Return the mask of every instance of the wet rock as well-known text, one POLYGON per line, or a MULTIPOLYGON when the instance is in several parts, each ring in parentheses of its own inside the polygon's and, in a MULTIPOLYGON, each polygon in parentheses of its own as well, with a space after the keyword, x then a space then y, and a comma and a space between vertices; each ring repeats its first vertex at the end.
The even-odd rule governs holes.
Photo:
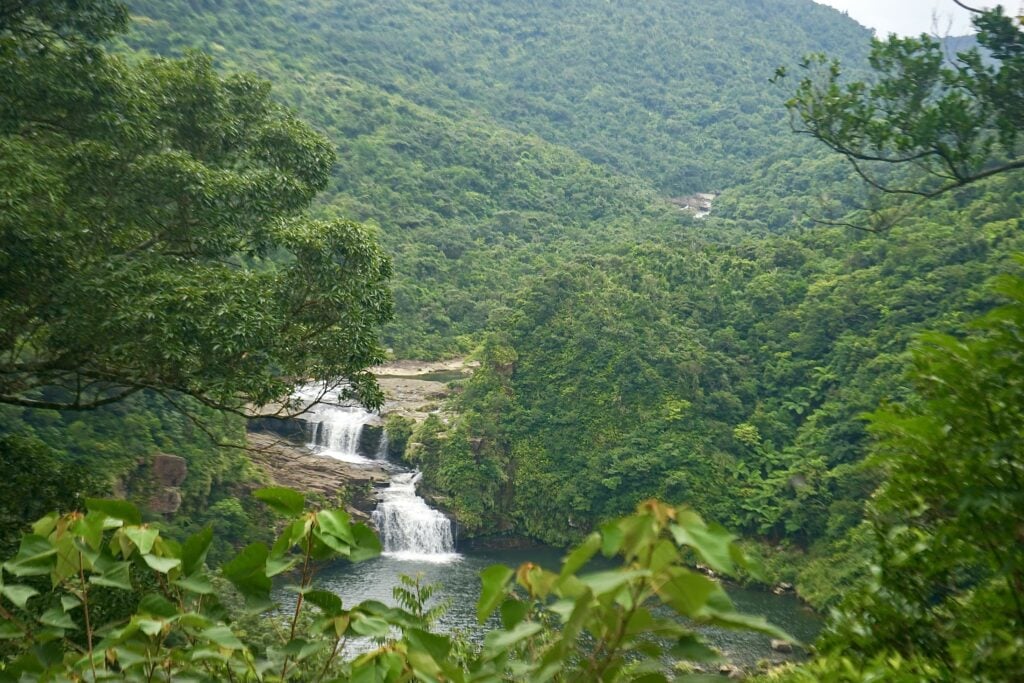
POLYGON ((793 652, 793 647, 791 643, 787 641, 779 639, 772 639, 770 644, 773 651, 787 654, 793 652))
POLYGON ((330 502, 342 495, 347 501, 346 509, 353 517, 363 520, 368 519, 377 503, 376 489, 387 486, 390 477, 384 464, 374 465, 349 463, 329 458, 314 455, 307 450, 267 434, 250 432, 247 436, 248 454, 253 463, 265 471, 275 484, 310 494, 320 494, 330 502))
POLYGON ((793 592, 794 588, 793 584, 785 582, 780 582, 771 589, 771 592, 776 595, 782 595, 787 594, 793 592))

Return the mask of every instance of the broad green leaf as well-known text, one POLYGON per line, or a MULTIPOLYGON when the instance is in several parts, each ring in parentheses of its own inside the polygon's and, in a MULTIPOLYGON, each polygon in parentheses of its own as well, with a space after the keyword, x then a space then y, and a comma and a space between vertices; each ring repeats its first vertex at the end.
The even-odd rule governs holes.
POLYGON ((147 554, 142 557, 148 566, 158 572, 165 574, 181 565, 181 560, 177 558, 158 557, 158 556, 147 554))
POLYGON ((4 563, 3 567, 7 572, 19 577, 28 576, 35 576, 49 574, 51 569, 51 564, 55 558, 57 550, 48 539, 34 535, 26 535, 22 537, 18 553, 15 558, 4 563))
POLYGON ((130 563, 126 562, 112 562, 100 572, 92 574, 89 578, 89 582, 95 585, 118 588, 124 590, 132 590, 130 575, 130 563))
POLYGON ((510 630, 497 630, 489 632, 485 637, 484 644, 484 652, 492 657, 511 648, 518 643, 537 634, 543 630, 542 624, 534 622, 523 622, 510 630))
POLYGON ((209 595, 215 592, 208 576, 203 573, 196 573, 189 576, 175 580, 173 584, 188 592, 200 595, 209 595))
POLYGON ((0 587, 0 594, 7 598, 19 608, 24 608, 28 600, 32 597, 39 594, 37 590, 28 586, 7 584, 0 587))
POLYGON ((0 640, 11 639, 20 639, 25 637, 25 633, 22 631, 10 621, 2 620, 4 621, 0 621, 0 640))
POLYGON ((213 528, 209 525, 186 540, 181 549, 182 571, 185 576, 190 576, 203 566, 213 539, 213 528))
POLYGON ((158 535, 158 530, 139 526, 125 526, 122 531, 132 542, 141 554, 145 555, 150 553, 158 535))
POLYGON ((351 530, 355 540, 355 544, 351 549, 348 559, 352 562, 359 562, 379 556, 381 551, 381 544, 378 537, 371 528, 364 524, 360 523, 351 526, 351 530))
POLYGON ((52 608, 47 610, 38 618, 40 623, 57 628, 69 630, 76 630, 77 626, 68 614, 59 608, 52 608))
POLYGON ((718 583, 698 573, 684 569, 678 569, 670 580, 657 587, 657 593, 663 601, 673 607, 676 612, 684 616, 691 617, 707 606, 708 598, 719 589, 718 583))
POLYGON ((618 553, 622 546, 624 535, 616 522, 609 522, 601 526, 602 546, 601 545, 602 554, 607 557, 611 557, 618 553))
POLYGON ((52 512, 36 521, 32 526, 32 530, 34 535, 42 537, 48 537, 55 527, 60 517, 57 512, 52 512))
POLYGON ((266 568, 266 576, 273 577, 288 571, 295 567, 302 559, 296 556, 276 558, 272 556, 267 559, 266 568))
POLYGON ((601 535, 595 532, 589 535, 582 544, 565 557, 563 566, 559 576, 563 577, 575 573, 585 565, 600 550, 602 543, 601 535))
POLYGON ((286 517, 294 517, 302 513, 305 507, 305 497, 296 491, 282 487, 269 487, 256 490, 253 494, 256 498, 264 502, 276 512, 286 517))
POLYGON ((223 574, 246 598, 268 600, 272 582, 266 573, 266 565, 269 552, 266 546, 262 543, 255 543, 246 547, 232 560, 222 567, 223 574))
POLYGON ((387 621, 379 617, 371 616, 363 614, 357 614, 352 617, 351 626, 352 630, 360 635, 375 637, 387 637, 391 627, 387 621))
POLYGON ((343 510, 335 509, 333 510, 323 510, 317 513, 316 518, 321 531, 325 534, 332 536, 341 540, 350 546, 355 544, 355 538, 352 533, 349 520, 349 515, 343 510))
POLYGON ((691 547, 706 564, 716 571, 729 574, 735 572, 730 547, 736 537, 718 525, 707 525, 692 510, 681 510, 676 524, 671 525, 670 529, 677 544, 691 547))
POLYGON ((646 570, 610 570, 590 574, 579 577, 580 581, 591 590, 596 597, 615 592, 625 584, 636 578, 649 576, 650 572, 646 570))
POLYGON ((138 509, 131 503, 123 500, 101 499, 96 499, 90 498, 86 500, 86 506, 88 510, 101 512, 110 518, 118 520, 126 524, 135 525, 140 525, 142 522, 142 517, 138 509))
POLYGON ((483 624, 503 600, 505 596, 505 589, 514 574, 512 569, 504 565, 493 565, 481 571, 480 575, 482 582, 481 594, 477 604, 477 612, 478 622, 483 624))
POLYGON ((689 634, 680 637, 671 649, 671 654, 675 657, 692 661, 716 661, 722 658, 720 654, 715 650, 707 646, 694 634, 689 634))
POLYGON ((82 604, 78 598, 72 595, 63 595, 60 600, 62 608, 66 613, 78 607, 82 604))
POLYGON ((222 648, 230 650, 241 650, 246 649, 244 645, 232 631, 228 626, 221 625, 206 629, 198 635, 203 639, 209 641, 222 648))
POLYGON ((162 596, 154 593, 149 593, 140 600, 137 610, 138 613, 169 619, 176 617, 178 614, 178 610, 177 606, 162 596))
POLYGON ((512 628, 522 621, 529 612, 529 605, 521 600, 511 599, 506 599, 501 604, 500 612, 503 628, 507 630, 512 628))
POLYGON ((329 591, 319 590, 305 592, 305 600, 317 607, 328 616, 332 617, 338 615, 342 612, 343 607, 341 598, 337 595, 329 591))
POLYGON ((769 623, 764 617, 744 614, 736 612, 729 612, 710 609, 706 609, 704 614, 700 615, 701 621, 728 628, 757 631, 792 643, 799 643, 796 639, 777 627, 769 623))
POLYGON ((141 631, 145 634, 151 637, 155 637, 162 632, 167 623, 166 621, 141 617, 137 617, 135 621, 141 631))

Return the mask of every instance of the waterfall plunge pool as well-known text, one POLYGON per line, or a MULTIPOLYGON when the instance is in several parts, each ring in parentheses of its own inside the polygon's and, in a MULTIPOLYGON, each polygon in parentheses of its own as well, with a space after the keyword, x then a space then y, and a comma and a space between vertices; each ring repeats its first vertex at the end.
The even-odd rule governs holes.
MULTIPOLYGON (((422 557, 386 555, 357 564, 339 562, 324 568, 318 575, 317 586, 333 592, 341 597, 345 605, 352 606, 364 600, 374 600, 393 605, 392 589, 399 584, 399 575, 421 576, 424 583, 443 584, 431 604, 447 599, 451 604, 438 623, 438 629, 445 632, 461 631, 475 642, 481 642, 486 629, 501 627, 496 618, 484 628, 477 624, 475 613, 481 585, 479 572, 489 566, 501 563, 514 568, 528 560, 557 571, 566 551, 543 546, 523 549, 471 551, 449 556, 443 561, 422 557)), ((763 616, 804 643, 811 643, 821 629, 822 619, 792 595, 777 596, 767 591, 728 585, 727 591, 740 611, 763 616)), ((769 636, 700 625, 698 630, 709 644, 719 649, 728 660, 750 671, 761 658, 782 661, 795 657, 773 652, 769 636)), ((368 649, 372 644, 355 645, 355 650, 368 649)))

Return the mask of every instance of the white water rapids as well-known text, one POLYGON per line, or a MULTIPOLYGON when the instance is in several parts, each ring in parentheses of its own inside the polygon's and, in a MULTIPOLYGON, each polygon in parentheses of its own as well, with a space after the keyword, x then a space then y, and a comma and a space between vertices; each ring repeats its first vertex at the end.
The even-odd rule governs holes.
MULTIPOLYGON (((377 507, 372 514, 372 519, 381 537, 384 555, 400 560, 435 562, 439 563, 450 562, 460 557, 455 551, 451 521, 443 513, 430 507, 415 491, 421 474, 392 466, 395 472, 391 477, 389 487, 382 493, 377 507)), ((303 417, 309 424, 310 434, 309 448, 316 454, 356 464, 377 464, 386 454, 386 437, 382 436, 380 445, 372 460, 359 452, 360 435, 367 424, 379 423, 379 417, 358 406, 343 406, 328 404, 318 404, 303 417)), ((300 397, 311 399, 317 394, 312 390, 299 392, 300 397)))

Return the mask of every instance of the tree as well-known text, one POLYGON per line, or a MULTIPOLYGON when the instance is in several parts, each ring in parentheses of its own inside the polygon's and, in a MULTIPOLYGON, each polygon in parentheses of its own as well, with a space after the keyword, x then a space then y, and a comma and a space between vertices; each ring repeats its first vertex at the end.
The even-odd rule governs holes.
POLYGON ((299 383, 312 381, 372 406, 381 403, 380 391, 366 367, 382 360, 377 329, 391 316, 390 263, 365 227, 345 220, 312 220, 303 213, 327 182, 335 157, 329 142, 271 99, 269 84, 248 75, 218 76, 209 58, 195 53, 179 60, 153 59, 134 63, 107 53, 99 42, 125 27, 127 10, 112 0, 5 2, 0 23, 0 404, 89 410, 142 390, 153 390, 176 402, 184 394, 207 405, 238 412, 275 403, 293 409, 289 397, 299 383))
POLYGON ((839 61, 822 55, 809 56, 801 65, 807 72, 788 104, 797 132, 812 136, 846 157, 863 180, 880 192, 931 198, 997 174, 1024 169, 1024 35, 1019 20, 1005 15, 1001 7, 983 12, 957 3, 973 12, 978 44, 986 51, 972 49, 950 57, 940 42, 925 35, 915 38, 889 37, 886 41, 874 41, 869 60, 875 79, 845 83, 839 61), (910 165, 917 171, 909 177, 894 169, 910 165))

